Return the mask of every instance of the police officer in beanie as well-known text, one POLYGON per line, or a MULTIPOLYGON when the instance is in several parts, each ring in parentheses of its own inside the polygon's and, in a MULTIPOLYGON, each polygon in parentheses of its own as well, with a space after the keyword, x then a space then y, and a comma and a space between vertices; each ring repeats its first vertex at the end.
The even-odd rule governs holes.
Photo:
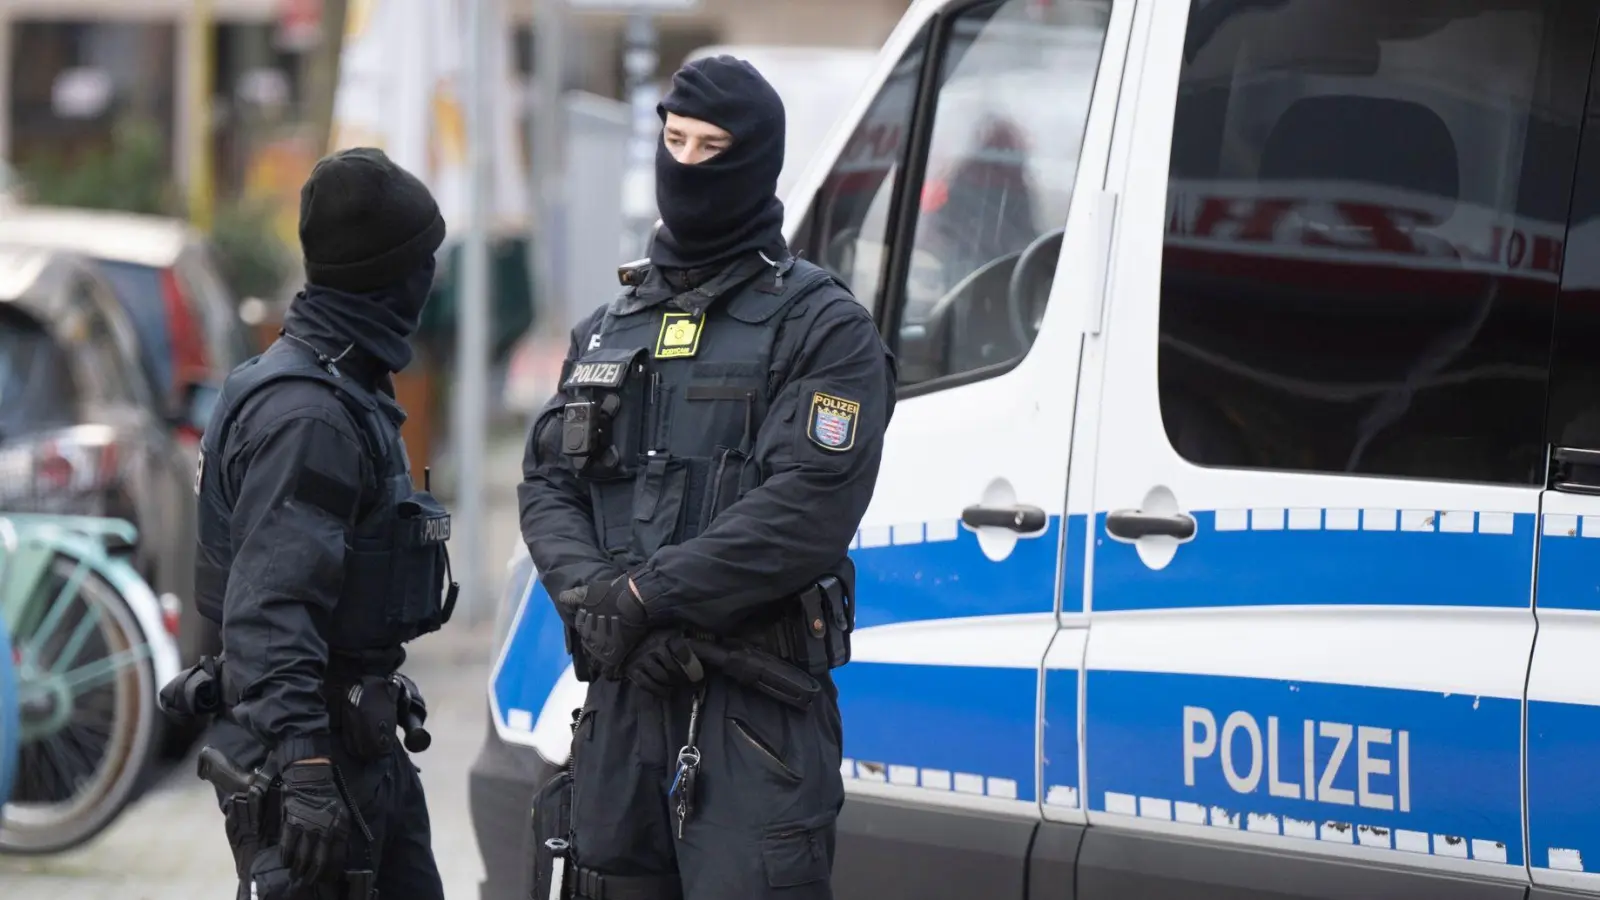
POLYGON ((538 416, 528 439, 520 496, 523 533, 543 584, 565 622, 576 674, 589 685, 585 705, 575 713, 570 794, 558 775, 536 799, 536 886, 543 891, 558 877, 575 898, 829 898, 836 818, 843 802, 841 724, 830 670, 848 660, 855 597, 848 547, 870 500, 894 403, 895 365, 867 310, 835 278, 790 253, 781 232, 783 208, 774 191, 783 162, 784 109, 774 90, 748 62, 721 56, 695 61, 677 72, 658 110, 664 127, 655 165, 660 226, 648 259, 621 269, 622 292, 574 328, 557 394, 538 416))
POLYGON ((406 642, 440 628, 453 610, 455 588, 447 584, 449 515, 428 493, 416 491, 398 429, 405 416, 395 400, 391 376, 409 364, 411 335, 429 292, 446 226, 427 187, 375 149, 353 149, 321 160, 302 189, 300 233, 308 284, 292 303, 277 341, 229 375, 204 438, 196 488, 199 498, 198 610, 222 626, 222 665, 206 660, 221 680, 221 711, 208 739, 238 770, 260 770, 273 784, 263 805, 218 787, 244 899, 351 898, 377 892, 386 900, 443 897, 421 782, 396 733, 405 712, 423 709, 414 685, 399 673, 406 642))

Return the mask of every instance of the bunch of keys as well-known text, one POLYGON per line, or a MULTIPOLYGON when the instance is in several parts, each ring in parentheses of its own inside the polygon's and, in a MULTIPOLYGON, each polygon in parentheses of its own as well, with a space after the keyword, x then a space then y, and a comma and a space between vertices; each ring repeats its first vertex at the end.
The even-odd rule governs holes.
POLYGON ((694 810, 694 796, 697 771, 701 761, 700 751, 696 745, 702 696, 702 691, 696 691, 693 697, 686 744, 678 753, 678 768, 668 794, 677 818, 677 838, 683 840, 685 823, 694 810))

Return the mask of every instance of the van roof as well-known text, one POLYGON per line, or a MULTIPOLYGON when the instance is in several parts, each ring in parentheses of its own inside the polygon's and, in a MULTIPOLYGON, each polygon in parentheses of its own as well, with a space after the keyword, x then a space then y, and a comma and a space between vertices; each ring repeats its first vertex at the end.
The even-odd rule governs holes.
POLYGON ((73 251, 97 259, 160 267, 170 266, 176 261, 191 233, 188 224, 177 218, 108 211, 44 206, 10 205, 0 208, 0 243, 73 251))

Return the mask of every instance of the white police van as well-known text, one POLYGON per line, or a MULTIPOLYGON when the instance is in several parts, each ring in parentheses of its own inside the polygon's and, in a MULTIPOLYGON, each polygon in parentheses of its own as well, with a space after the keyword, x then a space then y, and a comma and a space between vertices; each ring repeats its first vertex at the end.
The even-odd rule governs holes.
MULTIPOLYGON (((873 310, 901 360, 901 393, 874 500, 852 549, 859 575, 855 660, 839 671, 847 786, 834 881, 839 897, 1190 898, 1549 897, 1600 893, 1600 439, 1600 108, 1596 3, 1549 0, 926 0, 914 4, 885 46, 873 81, 788 199, 792 245, 842 275, 873 310)), ((547 597, 534 585, 519 607, 490 692, 499 740, 536 751, 539 771, 566 759, 569 711, 581 701, 547 597)))

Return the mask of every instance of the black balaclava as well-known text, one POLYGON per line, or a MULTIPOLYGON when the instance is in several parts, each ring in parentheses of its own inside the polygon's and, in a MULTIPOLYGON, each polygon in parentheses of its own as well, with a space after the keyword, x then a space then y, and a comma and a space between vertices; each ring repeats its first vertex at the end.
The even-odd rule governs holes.
POLYGON ((732 137, 731 145, 717 156, 695 165, 677 163, 662 141, 658 141, 656 161, 656 193, 661 224, 651 248, 650 260, 664 269, 695 269, 719 264, 745 253, 762 250, 776 259, 787 254, 782 234, 784 208, 775 191, 784 160, 785 114, 780 96, 750 63, 725 55, 692 61, 673 75, 672 87, 657 109, 664 124, 668 112, 704 121, 726 130, 732 137))
POLYGON ((371 387, 381 386, 388 374, 404 370, 414 355, 408 339, 417 328, 434 280, 436 262, 431 255, 409 275, 389 286, 357 294, 311 283, 294 299, 285 317, 283 330, 288 336, 310 344, 329 358, 338 358, 338 366, 371 387))

